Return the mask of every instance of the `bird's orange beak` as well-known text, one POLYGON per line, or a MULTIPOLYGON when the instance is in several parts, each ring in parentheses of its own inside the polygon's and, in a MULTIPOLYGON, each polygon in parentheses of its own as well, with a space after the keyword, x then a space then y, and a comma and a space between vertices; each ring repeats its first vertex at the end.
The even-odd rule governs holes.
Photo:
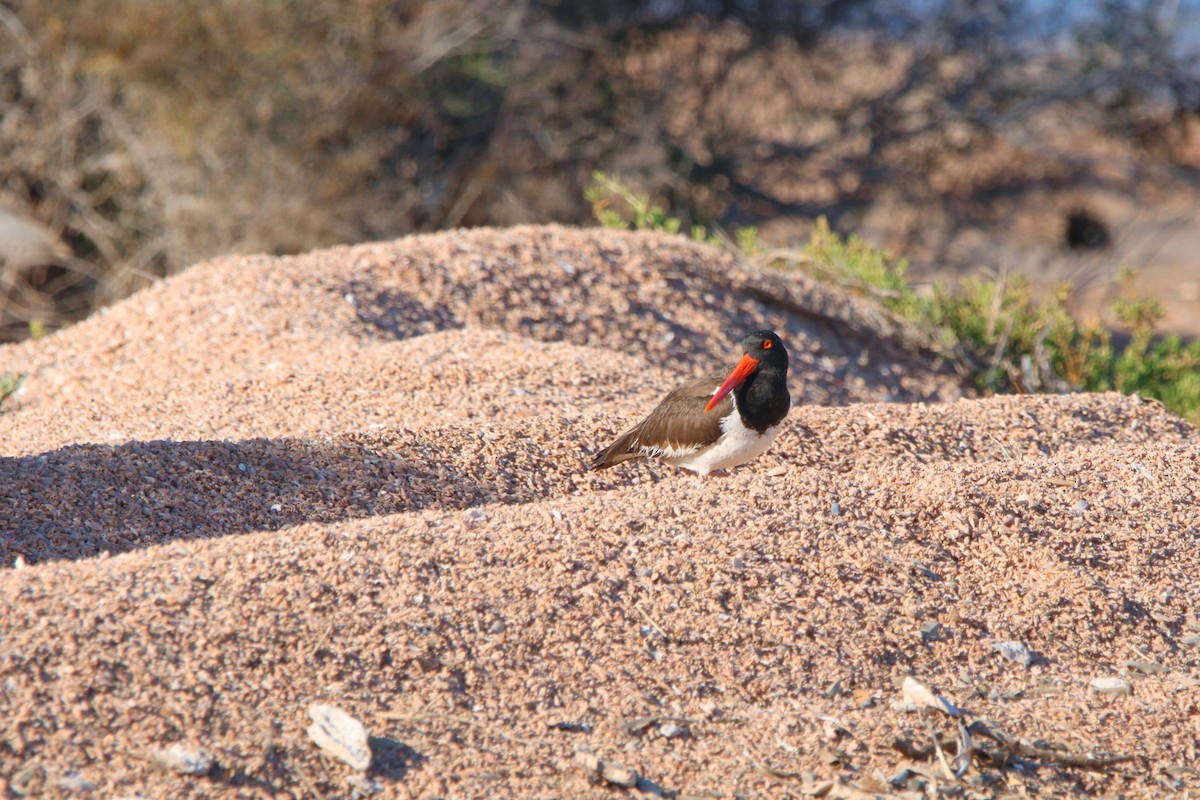
POLYGON ((760 362, 747 354, 743 356, 741 360, 714 394, 704 409, 706 413, 710 411, 756 370, 760 362))

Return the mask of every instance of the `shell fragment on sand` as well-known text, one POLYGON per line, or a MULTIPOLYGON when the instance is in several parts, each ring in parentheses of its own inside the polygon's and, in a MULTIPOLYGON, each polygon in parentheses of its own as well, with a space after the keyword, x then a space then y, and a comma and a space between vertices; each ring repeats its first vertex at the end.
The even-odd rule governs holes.
POLYGON ((309 707, 309 715, 313 722, 307 730, 308 737, 322 750, 357 770, 366 770, 371 764, 371 753, 366 729, 362 723, 344 711, 334 706, 321 704, 314 704, 309 707))
POLYGON ((1015 641, 1001 641, 993 644, 992 649, 999 653, 1002 657, 1009 661, 1028 668, 1032 663, 1034 658, 1033 654, 1023 643, 1015 641))
POLYGON ((213 765, 212 757, 199 748, 182 743, 177 743, 169 747, 157 749, 150 753, 150 759, 157 765, 167 770, 187 775, 201 775, 209 772, 213 765))
POLYGON ((627 788, 633 788, 638 784, 639 776, 635 770, 613 762, 604 761, 594 754, 580 749, 575 755, 575 762, 587 772, 592 780, 601 780, 610 784, 627 788))
POLYGON ((939 622, 932 620, 922 624, 919 629, 919 635, 922 642, 934 642, 942 640, 945 636, 945 629, 939 622))
POLYGON ((673 722, 667 722, 659 725, 659 735, 664 738, 671 739, 688 737, 689 731, 688 727, 673 722))
POLYGON ((937 693, 929 686, 911 676, 906 676, 901 683, 901 699, 892 705, 895 710, 909 711, 918 710, 922 708, 932 708, 953 717, 960 717, 962 713, 953 702, 937 693))
POLYGON ((1117 695, 1128 695, 1132 694, 1132 685, 1128 680, 1118 677, 1104 677, 1093 679, 1090 683, 1091 687, 1102 694, 1117 695))

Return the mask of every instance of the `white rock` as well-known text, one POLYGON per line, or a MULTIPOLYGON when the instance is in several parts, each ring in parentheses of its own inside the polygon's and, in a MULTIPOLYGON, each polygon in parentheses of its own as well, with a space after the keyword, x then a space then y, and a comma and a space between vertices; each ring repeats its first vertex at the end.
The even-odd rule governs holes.
POLYGON ((903 700, 915 707, 928 707, 942 712, 953 717, 961 716, 961 711, 949 700, 943 696, 937 694, 929 687, 911 676, 906 676, 901 686, 901 691, 903 700))
POLYGON ((182 743, 178 743, 167 748, 155 749, 150 755, 153 762, 165 769, 187 775, 198 775, 207 773, 211 769, 213 762, 212 757, 198 748, 182 743))
POLYGON ((1118 677, 1105 677, 1103 678, 1095 678, 1090 683, 1093 689, 1104 694, 1119 695, 1128 695, 1132 694, 1132 685, 1128 680, 1118 677))
POLYGON ((685 737, 688 733, 688 729, 685 727, 673 722, 667 722, 660 725, 658 731, 660 736, 669 739, 680 738, 685 737))
POLYGON ((593 776, 608 783, 626 788, 633 788, 639 783, 639 776, 636 771, 617 763, 604 761, 588 751, 578 750, 575 755, 576 763, 593 776))
POLYGON ((1001 641, 993 644, 992 648, 1000 654, 1001 656, 1010 661, 1026 667, 1030 666, 1033 660, 1033 654, 1023 643, 1015 641, 1001 641))
POLYGON ((335 706, 320 704, 314 704, 307 709, 313 723, 307 730, 307 734, 316 745, 329 754, 357 770, 366 770, 371 762, 371 752, 369 746, 367 731, 361 722, 335 706))
POLYGON ((58 787, 67 791, 81 791, 79 792, 92 791, 95 787, 95 783, 87 779, 73 769, 62 774, 57 778, 56 783, 58 787))

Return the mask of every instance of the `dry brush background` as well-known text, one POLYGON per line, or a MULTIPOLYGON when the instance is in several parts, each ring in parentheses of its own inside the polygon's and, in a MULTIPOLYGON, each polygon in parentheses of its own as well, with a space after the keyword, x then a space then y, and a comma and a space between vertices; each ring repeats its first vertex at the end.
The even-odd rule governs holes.
POLYGON ((1100 315, 1119 267, 1141 269, 1144 293, 1166 303, 1166 328, 1194 334, 1200 295, 1194 272, 1200 122, 1185 8, 1117 1, 1060 34, 1037 32, 1058 16, 1020 2, 951 3, 923 18, 891 0, 649 4, 620 0, 601 3, 379 0, 295 3, 18 0, 0 6, 0 208, 41 225, 69 258, 33 264, 10 258, 0 281, 0 335, 10 340, 59 326, 201 259, 231 252, 287 253, 458 226, 590 221, 583 193, 595 169, 615 174, 661 199, 687 222, 758 226, 769 245, 795 245, 819 215, 914 262, 921 277, 1004 270, 1079 284, 1085 313, 1100 315))

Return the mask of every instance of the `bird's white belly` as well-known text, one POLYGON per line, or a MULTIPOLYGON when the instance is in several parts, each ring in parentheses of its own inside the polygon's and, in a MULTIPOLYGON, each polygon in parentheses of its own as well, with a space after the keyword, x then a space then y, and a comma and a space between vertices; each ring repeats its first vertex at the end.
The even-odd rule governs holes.
POLYGON ((766 452, 777 435, 780 425, 769 427, 762 433, 745 427, 735 407, 734 412, 722 421, 723 434, 716 442, 709 446, 684 455, 662 458, 666 463, 693 471, 702 476, 714 471, 729 469, 751 461, 766 452))

